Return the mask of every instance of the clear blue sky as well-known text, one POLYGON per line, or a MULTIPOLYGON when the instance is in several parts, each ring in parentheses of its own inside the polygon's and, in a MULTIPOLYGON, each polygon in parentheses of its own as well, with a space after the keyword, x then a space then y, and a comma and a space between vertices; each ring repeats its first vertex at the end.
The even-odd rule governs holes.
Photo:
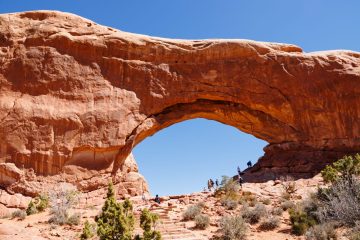
MULTIPOLYGON (((267 1, 263 0, 169 0, 153 1, 144 0, 140 1, 132 0, 95 1, 89 0, 0 0, 0 13, 45 9, 49 9, 70 12, 83 16, 101 24, 110 26, 126 31, 162 37, 189 39, 220 38, 239 38, 263 41, 282 42, 297 44, 307 52, 312 51, 335 49, 346 49, 360 51, 360 1, 356 0, 351 1, 347 0, 340 1, 332 0, 300 0, 296 1, 282 0, 267 1)), ((202 189, 209 177, 218 177, 224 174, 231 175, 235 173, 238 164, 243 168, 247 160, 256 161, 262 154, 262 149, 266 143, 233 128, 216 122, 199 119, 179 123, 170 127, 145 140, 136 147, 134 153, 142 173, 148 180, 152 193, 166 194, 186 193, 202 189)))

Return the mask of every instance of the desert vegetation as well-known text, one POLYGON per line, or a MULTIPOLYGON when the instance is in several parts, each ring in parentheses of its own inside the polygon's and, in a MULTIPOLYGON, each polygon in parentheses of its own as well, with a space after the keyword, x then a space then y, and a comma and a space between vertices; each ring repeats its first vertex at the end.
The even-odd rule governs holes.
POLYGON ((78 204, 79 198, 79 194, 73 187, 66 184, 61 184, 58 188, 50 192, 49 195, 50 212, 51 216, 49 220, 49 223, 60 225, 65 225, 63 224, 72 225, 78 225, 80 222, 80 214, 75 212, 71 214, 72 208, 78 204))
POLYGON ((190 195, 167 197, 159 204, 151 200, 144 204, 128 199, 117 201, 113 183, 109 183, 106 196, 102 206, 91 203, 91 208, 80 206, 79 202, 81 194, 75 188, 65 184, 61 184, 48 193, 39 195, 31 200, 26 208, 14 211, 8 218, 22 223, 44 211, 50 215, 49 222, 52 229, 79 229, 76 237, 82 239, 91 239, 110 240, 114 239, 133 240, 158 240, 162 238, 161 232, 167 234, 166 226, 183 229, 188 237, 192 232, 200 236, 205 233, 208 239, 230 240, 243 239, 249 239, 251 235, 266 236, 274 234, 284 234, 290 239, 296 239, 319 240, 341 239, 360 240, 360 218, 360 186, 359 175, 360 155, 343 157, 325 168, 310 191, 304 192, 304 181, 295 181, 289 177, 260 184, 251 184, 247 183, 241 188, 234 178, 224 176, 219 187, 213 192, 206 192, 190 195), (169 218, 164 220, 164 214, 176 214, 175 220, 169 218), (87 214, 83 215, 84 211, 93 212, 91 216, 87 214), (169 222, 164 225, 163 221, 169 222))
POLYGON ((360 182, 359 178, 360 170, 360 154, 353 156, 345 156, 332 164, 327 166, 321 173, 321 175, 327 185, 322 187, 319 187, 315 193, 305 200, 300 202, 294 206, 289 207, 289 211, 292 228, 293 233, 297 235, 306 235, 306 239, 313 239, 317 240, 326 239, 336 239, 336 228, 343 228, 347 229, 348 234, 351 238, 356 239, 357 223, 360 219, 360 182))
POLYGON ((49 205, 49 196, 46 194, 41 194, 37 197, 36 197, 30 201, 26 210, 26 214, 29 215, 36 214, 36 213, 45 211, 46 207, 47 209, 49 205))
MULTIPOLYGON (((155 230, 156 224, 159 218, 157 214, 151 213, 147 208, 143 209, 140 218, 140 226, 143 230, 143 236, 138 235, 134 236, 133 230, 134 232, 135 218, 133 212, 133 206, 132 202, 128 199, 126 199, 122 202, 118 202, 115 197, 114 187, 111 181, 108 187, 107 197, 101 212, 95 219, 97 226, 97 234, 101 240, 115 240, 119 239, 124 240, 161 240, 161 233, 155 230)), ((89 224, 85 225, 83 232, 89 232, 85 228, 89 229, 89 224)))
POLYGON ((220 232, 221 234, 219 238, 218 236, 218 239, 229 240, 242 240, 246 239, 246 235, 248 231, 248 227, 246 223, 243 218, 239 215, 234 215, 236 216, 225 216, 220 219, 220 232))

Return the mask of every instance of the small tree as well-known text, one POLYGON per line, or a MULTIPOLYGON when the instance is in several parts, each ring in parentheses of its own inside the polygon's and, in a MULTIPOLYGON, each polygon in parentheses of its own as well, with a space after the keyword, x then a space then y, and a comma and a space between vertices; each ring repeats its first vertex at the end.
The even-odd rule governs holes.
POLYGON ((351 179, 351 178, 354 174, 355 176, 360 175, 360 154, 356 154, 355 156, 345 156, 332 164, 325 167, 326 168, 321 171, 321 174, 325 182, 329 183, 330 182, 334 182, 340 179, 345 179, 343 178, 351 179))
POLYGON ((161 233, 158 231, 156 231, 156 224, 159 218, 159 216, 157 214, 151 213, 147 208, 143 209, 140 218, 140 226, 143 230, 143 237, 140 237, 138 234, 135 239, 138 240, 161 240, 161 233))
POLYGON ((98 225, 97 233, 101 240, 131 240, 133 235, 134 225, 135 219, 134 219, 132 203, 127 199, 122 203, 117 202, 115 198, 115 194, 112 182, 110 182, 108 187, 107 198, 102 209, 102 212, 96 217, 97 227, 98 225))
POLYGON ((81 233, 80 239, 83 240, 92 238, 95 234, 94 235, 95 231, 95 227, 94 224, 90 224, 88 220, 86 220, 83 230, 82 235, 81 233))

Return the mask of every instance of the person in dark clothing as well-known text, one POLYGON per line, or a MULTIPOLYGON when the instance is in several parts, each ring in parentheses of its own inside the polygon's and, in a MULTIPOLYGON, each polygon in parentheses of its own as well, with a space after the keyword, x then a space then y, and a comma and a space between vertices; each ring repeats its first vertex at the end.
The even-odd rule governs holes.
POLYGON ((239 175, 238 181, 241 188, 242 188, 242 186, 243 182, 244 182, 242 177, 239 175))
POLYGON ((156 203, 160 204, 160 199, 158 195, 159 194, 157 194, 154 200, 156 203))
POLYGON ((215 181, 216 188, 220 187, 219 186, 219 182, 217 178, 215 181))
POLYGON ((252 167, 252 163, 253 162, 249 161, 247 163, 248 168, 252 167))
POLYGON ((239 166, 237 168, 238 175, 240 176, 241 174, 241 170, 239 166))
POLYGON ((209 179, 208 182, 208 188, 210 192, 213 188, 214 186, 214 181, 211 179, 209 179))

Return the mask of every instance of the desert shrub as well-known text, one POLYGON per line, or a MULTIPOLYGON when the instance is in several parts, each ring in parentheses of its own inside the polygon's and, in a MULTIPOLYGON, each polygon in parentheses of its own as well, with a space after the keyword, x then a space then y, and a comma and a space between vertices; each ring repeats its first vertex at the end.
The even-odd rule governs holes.
POLYGON ((315 225, 308 230, 305 235, 306 236, 306 240, 336 240, 337 238, 336 232, 334 226, 331 224, 321 224, 319 225, 315 225))
POLYGON ((325 182, 335 182, 340 179, 351 178, 353 177, 351 176, 356 176, 360 175, 360 154, 356 154, 355 156, 345 156, 332 164, 325 167, 321 172, 321 174, 325 182))
POLYGON ((318 199, 316 194, 311 194, 309 198, 306 199, 299 203, 304 212, 310 217, 312 218, 318 223, 320 222, 319 209, 320 203, 318 199))
POLYGON ((280 206, 285 212, 287 210, 295 207, 295 203, 289 200, 285 200, 287 201, 282 202, 280 206))
POLYGON ((71 225, 78 225, 80 224, 81 214, 79 213, 75 213, 71 215, 67 218, 66 223, 66 224, 71 225))
POLYGON ((157 221, 159 220, 159 216, 158 215, 151 212, 147 209, 145 209, 147 208, 143 209, 140 218, 140 226, 143 230, 143 237, 140 237, 138 234, 135 238, 135 240, 161 240, 161 234, 160 232, 155 230, 156 228, 157 221))
POLYGON ((268 215, 261 221, 260 225, 260 229, 265 230, 272 230, 276 228, 280 225, 280 220, 278 216, 268 215))
POLYGON ((358 221, 355 223, 355 227, 351 229, 349 233, 348 234, 349 240, 360 240, 360 221, 358 221))
POLYGON ((17 211, 12 212, 11 217, 14 218, 12 219, 17 218, 21 220, 24 220, 26 218, 27 214, 24 210, 15 210, 17 211))
POLYGON ((253 200, 248 202, 248 205, 251 207, 255 207, 258 203, 256 199, 256 198, 253 200))
POLYGON ((30 201, 26 210, 27 215, 29 215, 36 214, 36 213, 45 211, 49 204, 49 198, 47 195, 43 194, 37 197, 36 197, 30 201))
POLYGON ((45 211, 46 207, 47 209, 49 205, 49 199, 48 195, 44 194, 42 194, 37 198, 38 200, 38 204, 36 204, 36 208, 38 212, 42 212, 45 211))
POLYGON ((69 210, 78 203, 78 194, 72 185, 64 184, 60 184, 60 186, 54 190, 50 192, 49 197, 50 208, 51 208, 50 212, 51 216, 48 222, 59 225, 68 224, 73 224, 76 217, 76 215, 70 215, 69 210))
POLYGON ((96 231, 96 227, 95 224, 90 224, 88 220, 86 220, 84 226, 82 234, 80 235, 80 239, 83 240, 89 239, 95 236, 96 231))
POLYGON ((349 227, 353 227, 356 221, 360 221, 360 180, 354 176, 351 177, 341 178, 334 182, 327 188, 323 189, 319 189, 317 196, 319 201, 317 210, 320 220, 323 222, 335 221, 341 224, 349 227))
POLYGON ((271 214, 278 216, 281 216, 283 213, 283 209, 279 207, 276 207, 272 209, 271 214))
POLYGON ((288 193, 284 191, 281 193, 281 198, 284 200, 290 200, 291 199, 291 195, 288 193))
POLYGON ((238 215, 239 216, 226 216, 221 218, 220 221, 220 231, 222 235, 222 239, 227 240, 242 240, 246 238, 247 229, 248 229, 247 225, 242 217, 238 215))
POLYGON ((293 208, 289 210, 291 224, 292 228, 292 232, 296 235, 303 235, 310 227, 315 225, 316 223, 315 219, 312 219, 314 218, 308 216, 306 212, 305 212, 299 207, 295 208, 293 208))
POLYGON ((33 200, 31 200, 28 205, 27 209, 26 210, 26 214, 29 215, 36 214, 38 212, 36 208, 35 204, 33 200))
POLYGON ((327 165, 321 172, 322 178, 323 178, 325 183, 333 182, 337 180, 339 176, 338 174, 339 174, 337 170, 330 165, 327 165))
POLYGON ((194 220, 196 216, 200 214, 202 210, 202 209, 201 205, 197 204, 196 205, 192 205, 187 208, 183 214, 183 220, 187 221, 192 220, 194 220))
POLYGON ((121 203, 117 202, 115 198, 115 194, 112 182, 110 182, 108 188, 107 197, 102 209, 101 213, 95 218, 97 225, 97 233, 100 239, 101 240, 113 240, 117 239, 126 240, 131 240, 133 234, 135 219, 133 213, 133 207, 131 201, 127 199, 121 203))
POLYGON ((360 231, 355 231, 357 232, 353 231, 355 232, 351 232, 349 236, 349 240, 360 240, 360 231))
POLYGON ((237 201, 230 199, 225 199, 227 198, 221 200, 222 207, 223 205, 226 209, 230 210, 233 210, 237 208, 238 204, 238 201, 237 201))
POLYGON ((291 199, 292 195, 297 191, 297 188, 296 183, 292 177, 288 176, 281 178, 281 183, 283 190, 282 198, 283 196, 283 198, 288 200, 291 199))
POLYGON ((268 198, 264 198, 259 201, 266 205, 269 205, 271 202, 272 201, 268 198))
POLYGON ((257 201, 255 195, 253 193, 244 191, 244 193, 243 191, 240 199, 240 201, 242 201, 244 203, 248 203, 248 204, 252 203, 256 203, 257 201))
POLYGON ((194 220, 195 220, 195 227, 199 229, 206 229, 210 224, 210 219, 208 215, 204 214, 200 214, 196 216, 194 220))
POLYGON ((240 197, 240 186, 237 181, 234 180, 234 179, 227 176, 222 176, 222 180, 221 181, 220 186, 215 193, 216 196, 222 196, 223 199, 227 199, 231 200, 238 201, 240 197))
POLYGON ((70 215, 67 213, 60 213, 59 215, 53 214, 48 221, 50 223, 58 225, 62 225, 66 224, 69 225, 79 225, 80 223, 81 214, 77 213, 70 215))
POLYGON ((251 224, 253 224, 258 223, 261 218, 267 213, 266 208, 263 204, 257 203, 254 208, 250 209, 249 207, 245 206, 243 207, 242 212, 242 217, 245 218, 243 219, 251 224))

